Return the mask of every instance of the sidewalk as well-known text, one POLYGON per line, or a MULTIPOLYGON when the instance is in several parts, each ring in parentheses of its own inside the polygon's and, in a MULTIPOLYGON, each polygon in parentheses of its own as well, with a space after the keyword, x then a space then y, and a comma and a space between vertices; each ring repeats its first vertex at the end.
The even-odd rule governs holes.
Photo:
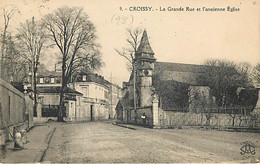
POLYGON ((7 144, 4 150, 0 150, 4 152, 2 152, 2 156, 0 156, 0 162, 3 163, 24 163, 41 162, 42 159, 48 146, 48 142, 49 142, 53 133, 55 132, 56 126, 55 124, 50 124, 46 123, 38 126, 36 126, 32 129, 26 134, 28 139, 29 143, 28 143, 24 145, 25 149, 19 150, 15 150, 13 149, 14 145, 14 142, 12 141, 8 143, 7 144))

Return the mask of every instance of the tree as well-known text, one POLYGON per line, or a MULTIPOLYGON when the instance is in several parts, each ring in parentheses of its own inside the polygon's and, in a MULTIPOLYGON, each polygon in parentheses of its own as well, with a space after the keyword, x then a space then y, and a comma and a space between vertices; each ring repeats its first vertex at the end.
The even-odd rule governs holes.
POLYGON ((121 56, 127 60, 127 68, 131 73, 133 69, 133 67, 135 55, 137 51, 138 47, 140 43, 141 38, 142 30, 141 28, 136 28, 134 29, 127 29, 128 37, 126 40, 127 42, 127 46, 122 48, 122 50, 115 49, 116 52, 121 56))
MULTIPOLYGON (((216 103, 218 107, 219 110, 224 109, 228 109, 227 107, 234 103, 235 98, 237 95, 237 91, 238 87, 243 87, 247 88, 252 86, 249 79, 246 71, 242 71, 237 69, 237 65, 235 63, 223 60, 209 60, 204 63, 207 67, 208 65, 206 73, 197 80, 201 83, 209 86, 211 90, 211 95, 216 97, 216 103)), ((217 111, 220 112, 222 111, 217 111)))
POLYGON ((60 61, 62 69, 62 86, 60 92, 60 105, 59 112, 58 121, 63 121, 64 101, 64 90, 67 86, 70 79, 73 80, 72 76, 76 70, 82 69, 93 70, 97 70, 104 64, 101 60, 101 55, 99 50, 100 46, 95 42, 97 38, 95 32, 96 32, 95 28, 93 24, 89 19, 88 14, 84 13, 82 8, 78 8, 60 7, 53 13, 46 15, 43 19, 45 26, 49 33, 49 36, 52 41, 58 48, 61 54, 60 61))
POLYGON ((2 42, 1 47, 1 74, 0 74, 2 79, 6 79, 8 77, 6 76, 5 75, 5 65, 6 51, 7 39, 8 31, 7 31, 10 21, 10 19, 13 17, 14 13, 18 10, 14 8, 11 8, 9 11, 7 8, 3 8, 4 25, 3 30, 1 42, 2 42))
POLYGON ((135 67, 136 68, 135 60, 135 56, 139 45, 141 40, 142 29, 138 28, 133 29, 135 30, 129 29, 127 29, 128 34, 127 43, 128 43, 127 47, 123 47, 121 51, 117 49, 114 50, 121 56, 124 57, 127 61, 127 68, 132 74, 133 79, 134 97, 134 105, 135 119, 135 123, 137 123, 137 116, 136 103, 137 105, 136 99, 136 95, 139 95, 139 92, 137 87, 136 86, 137 82, 136 73, 135 67))
POLYGON ((253 70, 252 77, 253 75, 253 80, 256 84, 260 85, 260 63, 258 63, 253 69, 253 70))
POLYGON ((13 85, 18 85, 16 84, 22 85, 22 83, 26 81, 27 73, 27 69, 26 64, 27 66, 28 61, 19 54, 21 53, 19 50, 19 45, 18 43, 14 41, 13 37, 10 35, 9 34, 6 40, 6 45, 5 68, 5 72, 6 76, 5 80, 13 85))
POLYGON ((191 112, 200 113, 201 117, 201 125, 203 125, 203 117, 205 114, 206 120, 206 125, 209 126, 210 124, 210 120, 216 111, 215 103, 211 94, 210 93, 209 88, 203 88, 196 86, 195 86, 190 89, 191 94, 190 99, 189 101, 193 101, 191 102, 189 107, 191 112))
POLYGON ((155 75, 154 77, 153 75, 153 85, 155 88, 157 94, 158 94, 160 101, 160 105, 163 109, 170 110, 185 112, 189 111, 188 110, 189 104, 189 93, 188 95, 189 89, 189 84, 179 82, 172 80, 164 81, 160 80, 160 77, 155 75))
POLYGON ((46 32, 41 22, 35 22, 33 16, 32 21, 26 20, 26 22, 20 25, 20 27, 18 30, 17 38, 20 43, 20 48, 21 52, 20 54, 30 63, 32 74, 32 87, 34 95, 34 116, 38 115, 37 114, 36 112, 37 110, 37 94, 36 79, 36 75, 38 68, 39 60, 42 54, 42 50, 44 47, 47 40, 47 37, 46 32))

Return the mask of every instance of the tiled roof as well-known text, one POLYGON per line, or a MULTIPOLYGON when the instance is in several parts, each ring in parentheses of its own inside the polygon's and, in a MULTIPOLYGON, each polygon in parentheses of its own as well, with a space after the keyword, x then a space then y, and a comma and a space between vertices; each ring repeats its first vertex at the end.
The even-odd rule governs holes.
POLYGON ((38 77, 59 77, 60 76, 61 77, 62 76, 62 72, 50 71, 46 71, 44 72, 39 72, 38 77))
POLYGON ((210 67, 211 66, 202 65, 186 64, 178 63, 162 62, 155 62, 155 71, 159 70, 166 71, 171 71, 186 72, 203 73, 205 73, 210 67))
POLYGON ((123 99, 119 100, 119 101, 117 105, 117 108, 119 104, 125 109, 130 109, 134 107, 134 104, 132 99, 123 99))
MULTIPOLYGON (((37 92, 42 93, 60 93, 60 91, 61 87, 59 86, 55 86, 51 87, 37 87, 37 92)), ((68 87, 66 89, 65 87, 64 93, 69 94, 67 93, 72 93, 77 95, 81 95, 83 94, 79 92, 72 89, 68 87)))
POLYGON ((185 83, 192 85, 206 85, 204 81, 198 80, 201 78, 202 78, 210 67, 210 66, 201 65, 187 64, 178 63, 160 62, 155 62, 154 69, 154 75, 157 74, 158 74, 160 79, 164 81, 173 80, 178 82, 185 83))

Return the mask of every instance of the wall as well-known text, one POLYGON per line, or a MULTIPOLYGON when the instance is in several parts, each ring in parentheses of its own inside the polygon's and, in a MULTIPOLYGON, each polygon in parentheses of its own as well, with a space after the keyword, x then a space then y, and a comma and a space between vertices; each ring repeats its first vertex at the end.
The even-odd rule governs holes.
MULTIPOLYGON (((202 125, 206 125, 206 120, 205 115, 201 116, 201 114, 191 113, 190 112, 186 113, 170 111, 164 111, 161 109, 159 109, 159 123, 162 128, 167 128, 183 126, 191 126, 202 125)), ((231 116, 227 114, 213 114, 213 115, 210 121, 210 125, 216 127, 220 128, 223 127, 228 127, 232 126, 232 120, 233 120, 231 116)), ((243 117, 235 116, 234 126, 251 127, 260 126, 260 120, 251 121, 249 116, 245 117, 246 116, 243 117)))
POLYGON ((30 95, 25 95, 26 109, 26 111, 25 111, 28 118, 27 117, 28 121, 28 128, 34 127, 32 126, 34 125, 33 118, 33 99, 28 96, 30 95))
POLYGON ((30 107, 26 110, 26 102, 23 94, 8 83, 0 79, 0 145, 4 144, 6 140, 7 140, 11 139, 10 132, 12 135, 13 129, 13 128, 18 126, 22 126, 22 128, 27 128, 28 126, 26 123, 26 116, 30 115, 31 116, 32 109, 29 109, 30 107))
MULTIPOLYGON (((91 121, 91 105, 92 107, 92 121, 95 121, 108 119, 108 109, 104 107, 106 106, 99 104, 101 103, 89 102, 85 100, 87 99, 80 97, 80 102, 76 101, 75 105, 74 103, 72 107, 73 108, 68 108, 70 113, 70 116, 67 117, 66 120, 69 121, 75 120, 81 122, 87 121, 91 121)), ((70 106, 72 101, 69 102, 70 106)))

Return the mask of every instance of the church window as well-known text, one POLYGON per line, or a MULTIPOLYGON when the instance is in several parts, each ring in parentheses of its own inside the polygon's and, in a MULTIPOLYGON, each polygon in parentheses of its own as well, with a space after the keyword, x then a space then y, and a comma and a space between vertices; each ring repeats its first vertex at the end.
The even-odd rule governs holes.
POLYGON ((144 70, 145 77, 146 76, 149 74, 148 70, 144 70))

